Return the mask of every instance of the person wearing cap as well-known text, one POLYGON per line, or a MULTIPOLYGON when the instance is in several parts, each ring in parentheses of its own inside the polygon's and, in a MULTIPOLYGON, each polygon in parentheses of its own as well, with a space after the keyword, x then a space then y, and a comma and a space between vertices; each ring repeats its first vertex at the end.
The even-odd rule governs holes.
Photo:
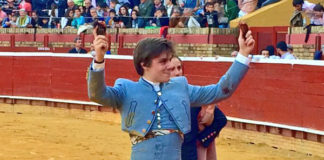
POLYGON ((281 57, 281 59, 297 59, 289 52, 288 51, 288 50, 286 42, 282 41, 278 42, 276 46, 277 52, 281 57))
POLYGON ((26 9, 20 9, 19 11, 19 15, 20 15, 17 20, 16 22, 16 26, 19 28, 26 28, 28 24, 32 23, 31 22, 31 19, 27 14, 25 10, 26 9))
POLYGON ((80 37, 77 37, 74 39, 75 47, 68 52, 69 53, 84 54, 85 54, 88 52, 80 46, 82 46, 82 39, 81 41, 80 37))
POLYGON ((220 79, 218 83, 204 86, 190 85, 185 76, 171 78, 171 60, 175 53, 175 48, 172 42, 163 38, 146 38, 141 41, 135 46, 133 60, 136 71, 140 77, 138 81, 134 81, 121 78, 116 79, 114 87, 105 85, 105 73, 112 73, 105 71, 105 55, 108 48, 107 37, 102 35, 96 35, 96 27, 93 32, 94 36, 93 42, 96 53, 94 59, 90 65, 87 79, 89 99, 104 106, 108 106, 119 110, 121 117, 121 121, 122 130, 128 133, 130 137, 132 145, 131 160, 181 160, 181 147, 183 140, 182 135, 190 132, 190 106, 200 106, 217 102, 231 96, 238 86, 247 72, 249 67, 249 61, 248 56, 254 47, 255 42, 250 31, 248 31, 244 39, 241 31, 238 42, 240 47, 239 53, 229 70, 220 79))

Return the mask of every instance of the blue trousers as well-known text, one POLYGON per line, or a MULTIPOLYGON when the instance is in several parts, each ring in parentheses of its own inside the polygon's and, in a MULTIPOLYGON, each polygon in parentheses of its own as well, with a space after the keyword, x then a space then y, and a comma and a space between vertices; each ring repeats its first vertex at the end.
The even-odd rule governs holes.
POLYGON ((131 160, 181 160, 181 146, 183 142, 183 138, 177 133, 171 133, 171 134, 160 136, 158 136, 154 138, 149 139, 139 143, 132 146, 131 160))

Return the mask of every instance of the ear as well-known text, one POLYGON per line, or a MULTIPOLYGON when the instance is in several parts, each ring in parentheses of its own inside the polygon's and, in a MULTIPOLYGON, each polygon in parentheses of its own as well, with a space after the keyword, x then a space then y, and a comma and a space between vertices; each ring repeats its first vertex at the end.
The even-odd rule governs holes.
POLYGON ((141 62, 140 64, 143 69, 143 71, 148 69, 147 68, 149 67, 145 66, 144 62, 141 62))

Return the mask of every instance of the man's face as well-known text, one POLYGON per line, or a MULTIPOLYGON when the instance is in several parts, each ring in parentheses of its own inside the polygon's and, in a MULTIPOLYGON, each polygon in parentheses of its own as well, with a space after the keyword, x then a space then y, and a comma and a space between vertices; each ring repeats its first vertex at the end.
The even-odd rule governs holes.
POLYGON ((96 10, 90 10, 90 13, 92 17, 97 17, 97 13, 96 10))
POLYGON ((72 1, 68 1, 68 7, 71 8, 74 6, 74 2, 72 1))
POLYGON ((90 0, 86 0, 85 3, 86 8, 89 8, 91 5, 91 1, 90 0))
POLYGON ((161 0, 154 0, 154 4, 156 5, 160 5, 161 4, 161 0))
POLYGON ((277 48, 276 49, 277 53, 279 53, 281 56, 281 49, 277 48))
POLYGON ((26 12, 24 11, 19 11, 19 15, 23 17, 24 16, 26 15, 26 12))
POLYGON ((170 64, 171 72, 170 76, 173 77, 183 76, 182 64, 181 63, 178 58, 174 57, 173 57, 170 64))
POLYGON ((209 12, 213 12, 214 8, 214 6, 212 5, 208 5, 207 7, 206 5, 206 10, 209 12))
POLYGON ((269 51, 267 50, 262 50, 261 54, 265 57, 269 57, 269 51))
POLYGON ((77 40, 75 44, 76 49, 77 48, 80 48, 82 44, 82 40, 77 40))
POLYGON ((155 82, 168 82, 170 78, 171 68, 170 62, 171 62, 172 55, 165 52, 154 58, 153 58, 150 66, 143 66, 143 63, 141 64, 143 68, 144 72, 144 77, 148 78, 150 81, 155 82))
POLYGON ((75 15, 76 17, 80 17, 81 16, 81 12, 79 10, 75 10, 75 15))
POLYGON ((294 6, 295 10, 302 11, 302 5, 300 4, 296 4, 298 5, 294 6))

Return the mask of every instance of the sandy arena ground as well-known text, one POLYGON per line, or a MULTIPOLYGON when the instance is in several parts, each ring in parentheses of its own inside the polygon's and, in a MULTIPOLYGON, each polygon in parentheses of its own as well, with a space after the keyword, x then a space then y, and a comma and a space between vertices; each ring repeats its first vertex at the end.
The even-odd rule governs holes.
MULTIPOLYGON (((9 112, 0 109, 0 160, 128 160, 130 156, 130 149, 131 145, 127 134, 121 131, 119 121, 119 114, 107 113, 113 121, 106 121, 92 120, 64 115, 62 116, 50 113, 35 113, 9 112)), ((226 139, 221 136, 217 141, 217 152, 219 160, 310 160, 319 160, 323 158, 286 150, 273 148, 265 144, 252 144, 238 140, 230 139, 226 139)), ((10 106, 6 104, 0 104, 0 108, 10 106)))

